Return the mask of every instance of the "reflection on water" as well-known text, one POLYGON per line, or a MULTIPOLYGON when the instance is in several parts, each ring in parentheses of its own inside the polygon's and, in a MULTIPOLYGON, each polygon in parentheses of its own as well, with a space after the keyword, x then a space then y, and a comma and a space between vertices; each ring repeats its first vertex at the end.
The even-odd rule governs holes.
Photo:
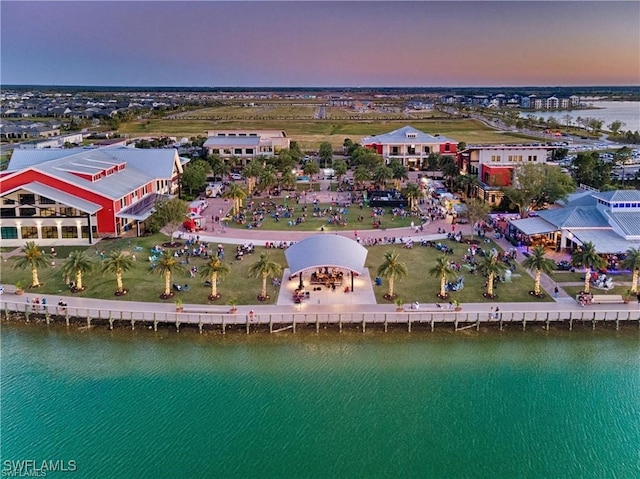
POLYGON ((635 477, 640 474, 638 447, 640 440, 640 344, 637 328, 622 331, 520 332, 455 334, 448 331, 424 334, 342 333, 200 335, 196 333, 111 331, 69 332, 63 327, 2 325, 2 459, 75 459, 79 465, 74 477, 635 477))

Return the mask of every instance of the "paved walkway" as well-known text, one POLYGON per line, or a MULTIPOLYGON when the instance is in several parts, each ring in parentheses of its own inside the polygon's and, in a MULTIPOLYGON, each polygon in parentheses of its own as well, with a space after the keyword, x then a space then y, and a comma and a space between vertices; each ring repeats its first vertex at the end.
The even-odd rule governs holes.
MULTIPOLYGON (((200 240, 216 243, 239 244, 251 242, 255 245, 264 246, 265 242, 298 241, 319 233, 314 231, 277 231, 243 228, 226 228, 224 232, 218 225, 214 231, 199 231, 200 240)), ((252 310, 257 314, 298 312, 304 309, 308 313, 337 312, 395 312, 395 304, 327 304, 304 304, 303 306, 290 304, 272 305, 246 305, 238 307, 238 313, 245 314, 252 310)), ((357 230, 357 234, 362 240, 389 237, 406 239, 411 238, 415 241, 443 239, 447 234, 438 233, 438 230, 452 231, 452 226, 444 220, 437 220, 424 225, 424 231, 417 233, 410 227, 381 230, 357 230)), ((175 311, 175 305, 171 303, 120 302, 115 300, 92 299, 67 296, 63 299, 71 307, 119 310, 126 311, 168 312, 175 311)), ((542 312, 559 310, 566 311, 579 311, 583 309, 558 284, 560 291, 555 304, 546 302, 510 303, 497 302, 503 312, 538 311, 542 312)), ((207 198, 208 206, 204 214, 209 219, 213 216, 225 216, 231 208, 230 202, 221 198, 207 198)), ((228 311, 228 306, 216 305, 184 304, 185 310, 215 313, 223 313, 228 311)), ((633 302, 629 304, 603 305, 591 305, 588 309, 603 311, 637 309, 639 305, 633 302)), ((464 303, 463 312, 476 313, 489 313, 492 305, 488 303, 464 303)), ((6 285, 6 290, 0 300, 16 302, 26 302, 26 298, 34 299, 36 295, 30 292, 22 296, 7 295, 15 289, 6 285)), ((545 292, 551 296, 557 283, 547 276, 542 275, 541 285, 545 292)), ((472 228, 470 224, 455 224, 455 231, 467 236, 471 234, 472 228)), ((55 305, 62 298, 58 295, 38 295, 39 299, 44 297, 49 305, 55 305)), ((327 232, 323 234, 337 234, 353 238, 355 234, 354 228, 347 228, 343 231, 327 232)), ((504 238, 494 240, 506 251, 513 247, 504 238)), ((421 311, 437 311, 436 304, 421 304, 421 311)), ((515 260, 520 263, 526 258, 519 249, 515 260)), ((190 234, 180 230, 175 236, 190 234)), ((49 247, 44 240, 42 247, 49 247)))

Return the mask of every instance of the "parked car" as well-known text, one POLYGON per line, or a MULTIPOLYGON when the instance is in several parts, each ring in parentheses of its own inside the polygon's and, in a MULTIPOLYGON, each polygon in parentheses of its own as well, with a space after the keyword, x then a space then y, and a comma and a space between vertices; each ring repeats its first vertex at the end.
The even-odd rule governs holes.
POLYGON ((235 181, 242 180, 242 175, 238 173, 232 173, 230 176, 231 179, 235 181))

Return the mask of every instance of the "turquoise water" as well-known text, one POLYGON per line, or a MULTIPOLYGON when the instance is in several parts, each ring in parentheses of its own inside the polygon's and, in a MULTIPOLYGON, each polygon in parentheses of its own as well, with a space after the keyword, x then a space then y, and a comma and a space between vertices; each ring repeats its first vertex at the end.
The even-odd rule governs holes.
POLYGON ((327 478, 348 477, 493 478, 540 477, 623 478, 640 477, 640 342, 637 332, 522 333, 466 335, 349 334, 211 337, 188 334, 117 331, 70 332, 38 326, 3 325, 1 344, 1 460, 75 460, 78 469, 73 473, 51 473, 46 477, 101 478, 327 478))

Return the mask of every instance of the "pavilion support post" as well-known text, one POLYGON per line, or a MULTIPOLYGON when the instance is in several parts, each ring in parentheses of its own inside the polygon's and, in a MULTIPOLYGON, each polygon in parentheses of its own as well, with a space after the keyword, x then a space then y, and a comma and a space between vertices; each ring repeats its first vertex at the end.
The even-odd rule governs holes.
POLYGON ((299 274, 299 289, 301 290, 303 287, 303 281, 302 270, 299 274))
POLYGON ((272 333, 273 333, 273 319, 271 313, 269 316, 269 332, 272 333))
POLYGON ((343 330, 342 318, 342 314, 339 314, 339 331, 342 332, 343 330))
POLYGON ((355 291, 354 290, 354 276, 353 271, 350 272, 351 278, 351 292, 355 291))
POLYGON ((316 333, 319 333, 320 326, 319 319, 319 314, 316 314, 316 333))
POLYGON ((385 312, 384 323, 384 331, 387 332, 388 330, 388 324, 387 315, 385 312))
POLYGON ((619 330, 619 314, 621 313, 617 312, 616 315, 616 330, 619 330))
POLYGON ((431 327, 431 332, 435 331, 434 330, 434 320, 433 315, 432 315, 430 323, 431 327))
POLYGON ((408 332, 411 333, 411 314, 408 314, 408 332))

